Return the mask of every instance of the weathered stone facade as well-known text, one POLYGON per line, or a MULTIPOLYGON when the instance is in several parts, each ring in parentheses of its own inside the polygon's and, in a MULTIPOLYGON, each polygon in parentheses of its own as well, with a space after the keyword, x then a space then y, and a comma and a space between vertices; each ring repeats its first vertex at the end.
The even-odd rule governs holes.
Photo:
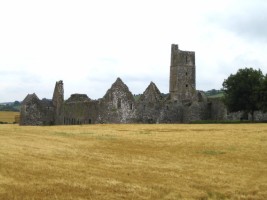
POLYGON ((177 100, 181 102, 186 101, 191 102, 189 101, 195 100, 196 96, 196 84, 195 75, 196 77, 195 70, 195 52, 187 51, 183 51, 179 50, 178 45, 173 44, 171 50, 171 55, 170 76, 169 90, 172 101, 173 100, 177 100))
MULTIPOLYGON (((195 53, 193 52, 179 50, 178 45, 172 45, 171 50, 170 83, 168 95, 163 95, 152 81, 137 101, 128 88, 119 77, 103 97, 97 100, 92 100, 85 94, 72 94, 70 98, 64 101, 64 92, 63 81, 56 82, 52 100, 45 99, 41 100, 34 94, 28 94, 22 103, 20 125, 63 125, 109 123, 187 123, 192 121, 205 120, 234 120, 242 118, 242 113, 228 113, 226 108, 221 99, 208 99, 203 92, 196 90, 196 82, 195 78, 196 74, 195 59, 195 53)), ((254 119, 267 120, 267 114, 259 112, 254 119)))
POLYGON ((20 121, 20 125, 51 125, 55 124, 55 117, 54 119, 55 110, 52 101, 46 99, 40 100, 35 93, 31 94, 28 94, 22 103, 21 108, 20 121))
POLYGON ((55 87, 54 92, 52 100, 52 103, 55 109, 54 114, 55 125, 56 124, 62 124, 63 122, 63 110, 64 96, 64 92, 63 81, 57 81, 55 87))

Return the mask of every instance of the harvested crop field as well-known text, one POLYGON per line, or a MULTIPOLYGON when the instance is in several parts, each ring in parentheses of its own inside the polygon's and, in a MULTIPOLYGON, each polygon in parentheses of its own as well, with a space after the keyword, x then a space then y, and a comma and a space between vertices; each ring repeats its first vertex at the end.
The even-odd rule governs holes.
POLYGON ((18 117, 20 113, 19 112, 5 111, 0 111, 0 122, 9 123, 13 123, 15 122, 15 118, 17 115, 18 117))
POLYGON ((172 125, 93 125, 37 127, 12 125, 0 125, 0 199, 204 199, 267 199, 267 124, 246 124, 184 125, 180 124, 172 125))

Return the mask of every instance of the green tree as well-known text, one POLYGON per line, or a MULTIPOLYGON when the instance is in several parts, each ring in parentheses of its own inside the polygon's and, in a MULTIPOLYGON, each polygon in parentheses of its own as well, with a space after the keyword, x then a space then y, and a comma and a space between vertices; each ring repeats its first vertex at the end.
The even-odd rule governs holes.
POLYGON ((20 102, 19 101, 15 101, 13 104, 13 106, 20 106, 20 102))
POLYGON ((231 112, 242 111, 246 113, 250 113, 252 117, 252 120, 254 120, 254 111, 259 110, 261 106, 260 100, 260 96, 259 94, 262 87, 262 84, 264 80, 264 76, 260 70, 255 70, 251 68, 247 68, 243 69, 239 69, 237 73, 233 75, 231 74, 223 83, 223 90, 225 95, 224 100, 226 105, 231 112))
POLYGON ((260 107, 265 113, 267 110, 267 75, 266 73, 264 80, 263 80, 261 89, 260 94, 260 107))

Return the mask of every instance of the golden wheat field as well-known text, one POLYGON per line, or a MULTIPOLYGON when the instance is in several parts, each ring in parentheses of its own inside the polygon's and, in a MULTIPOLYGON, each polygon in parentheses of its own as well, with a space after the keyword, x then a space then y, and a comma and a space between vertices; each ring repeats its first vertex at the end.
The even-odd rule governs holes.
POLYGON ((0 125, 0 199, 81 199, 200 199, 267 199, 267 124, 218 125, 191 125, 93 125, 38 127, 11 125, 0 125))
POLYGON ((19 112, 4 111, 0 111, 0 122, 12 123, 15 122, 15 116, 19 115, 19 112))

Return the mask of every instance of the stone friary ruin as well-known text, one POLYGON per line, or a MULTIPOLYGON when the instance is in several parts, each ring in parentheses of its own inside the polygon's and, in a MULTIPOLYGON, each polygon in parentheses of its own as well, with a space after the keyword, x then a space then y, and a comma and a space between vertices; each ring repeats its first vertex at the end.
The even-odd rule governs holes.
POLYGON ((152 81, 137 101, 128 88, 119 77, 103 97, 97 100, 92 100, 85 94, 72 94, 70 98, 64 101, 64 94, 63 81, 56 82, 52 100, 44 99, 40 100, 35 93, 27 95, 22 103, 20 125, 63 125, 109 123, 186 123, 199 120, 221 120, 232 119, 234 115, 227 114, 227 109, 220 99, 212 98, 207 98, 203 92, 196 90, 196 79, 195 52, 189 51, 183 51, 178 48, 178 45, 172 44, 171 49, 170 80, 169 81, 169 95, 163 95, 152 81))

